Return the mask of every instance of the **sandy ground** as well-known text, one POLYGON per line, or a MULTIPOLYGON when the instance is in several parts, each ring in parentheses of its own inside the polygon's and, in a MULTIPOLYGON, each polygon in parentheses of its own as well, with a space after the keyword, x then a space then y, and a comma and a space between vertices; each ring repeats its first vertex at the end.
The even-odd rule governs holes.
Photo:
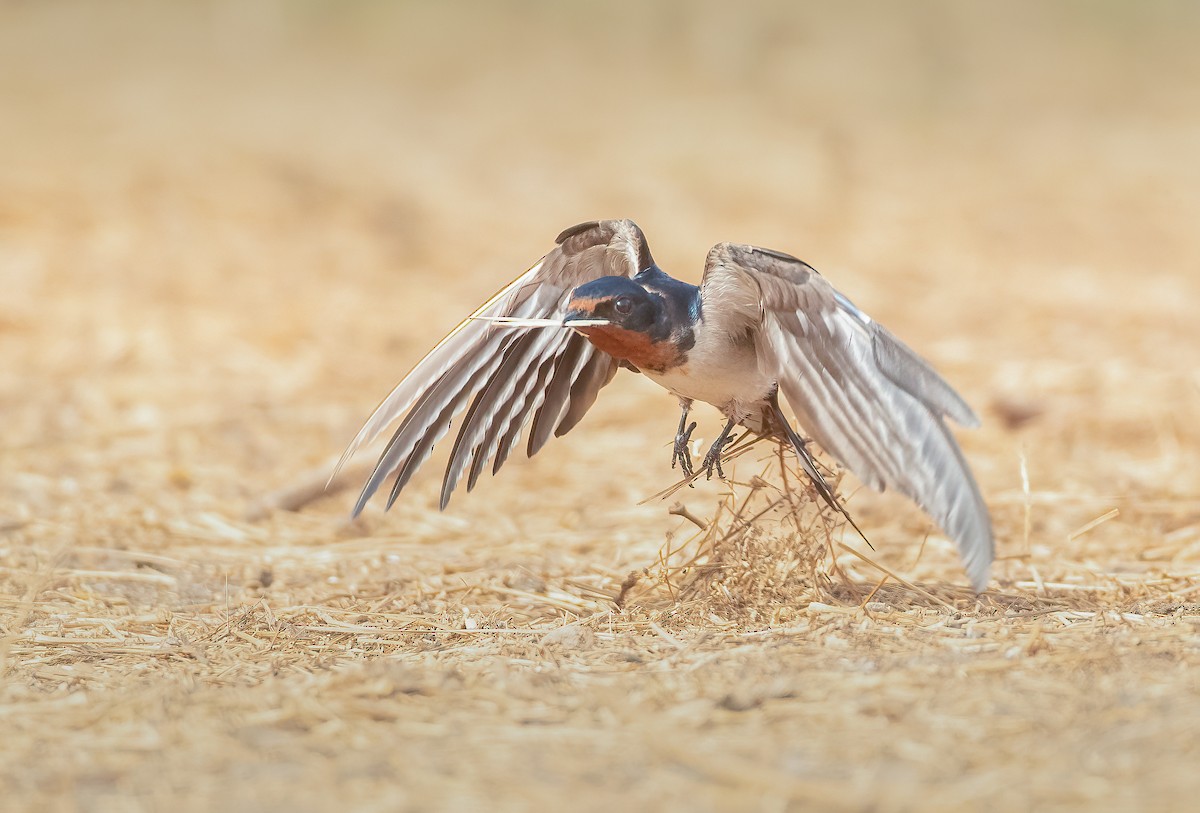
POLYGON ((1200 791, 1200 329, 1193 315, 1200 298, 1200 15, 1182 4, 847 4, 831 10, 679 3, 580 6, 284 3, 8 3, 0 6, 0 779, 7 810, 689 809, 696 810, 1187 809, 1200 791), (990 590, 973 598, 948 542, 906 503, 842 484, 875 552, 839 529, 827 535, 810 509, 737 527, 729 512, 766 498, 750 476, 781 484, 770 453, 739 459, 734 480, 679 495, 691 514, 716 522, 708 539, 652 495, 675 481, 667 463, 677 408, 650 384, 623 373, 577 431, 436 512, 437 458, 392 511, 347 521, 352 491, 340 491, 293 512, 263 508, 267 497, 323 473, 374 405, 432 342, 578 220, 635 217, 667 271, 696 280, 707 248, 722 239, 762 244, 800 255, 933 361, 986 418, 983 429, 958 434, 995 514, 999 557, 990 590), (890 580, 848 548, 897 573, 890 580))

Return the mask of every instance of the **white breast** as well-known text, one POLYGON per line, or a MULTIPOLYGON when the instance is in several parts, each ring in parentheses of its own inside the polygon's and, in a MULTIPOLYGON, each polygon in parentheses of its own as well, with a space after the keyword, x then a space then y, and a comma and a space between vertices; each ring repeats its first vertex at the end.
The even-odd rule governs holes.
POLYGON ((752 408, 767 397, 775 385, 774 379, 760 371, 756 354, 751 344, 731 344, 722 336, 715 336, 712 330, 698 330, 696 345, 688 352, 685 364, 662 373, 643 371, 646 376, 678 397, 709 403, 730 417, 742 418, 754 411, 752 408))

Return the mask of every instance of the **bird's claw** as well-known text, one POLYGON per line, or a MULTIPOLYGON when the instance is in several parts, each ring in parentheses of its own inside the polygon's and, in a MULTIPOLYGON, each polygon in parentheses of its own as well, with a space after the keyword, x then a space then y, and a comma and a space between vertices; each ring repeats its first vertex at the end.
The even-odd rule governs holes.
POLYGON ((721 450, 720 445, 714 444, 705 456, 702 463, 702 468, 706 474, 706 479, 711 480, 715 469, 719 479, 723 480, 727 479, 721 465, 721 450))
POLYGON ((721 481, 727 479, 721 464, 722 451, 736 441, 737 437, 731 437, 728 429, 713 443, 702 461, 701 468, 705 471, 707 479, 711 480, 714 470, 721 481))
POLYGON ((697 426, 697 422, 692 422, 686 429, 676 434, 673 450, 671 468, 676 468, 677 464, 687 478, 693 477, 695 472, 689 447, 691 436, 697 426))

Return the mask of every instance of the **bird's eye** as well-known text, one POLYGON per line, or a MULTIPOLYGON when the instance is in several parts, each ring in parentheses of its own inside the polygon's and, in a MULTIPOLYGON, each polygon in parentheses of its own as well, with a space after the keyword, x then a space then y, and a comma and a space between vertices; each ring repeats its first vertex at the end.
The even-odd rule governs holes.
POLYGON ((634 303, 631 297, 627 296, 620 296, 613 301, 613 308, 616 313, 623 316, 628 315, 632 312, 634 303))

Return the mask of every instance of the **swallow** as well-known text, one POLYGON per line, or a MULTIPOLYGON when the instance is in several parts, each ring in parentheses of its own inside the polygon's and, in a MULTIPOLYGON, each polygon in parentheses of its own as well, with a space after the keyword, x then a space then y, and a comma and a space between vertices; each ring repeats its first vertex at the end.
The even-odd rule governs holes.
POLYGON ((439 505, 443 510, 463 477, 470 492, 489 463, 495 475, 526 433, 526 455, 534 456, 552 436, 562 436, 576 426, 620 368, 642 374, 677 397, 682 412, 673 443, 671 465, 695 477, 689 442, 696 423, 687 421, 696 401, 717 407, 727 422, 701 461, 701 473, 722 475, 721 458, 738 426, 789 445, 824 501, 849 518, 781 407, 784 400, 805 432, 826 452, 873 490, 896 489, 920 506, 956 544, 969 579, 977 592, 985 588, 994 552, 991 518, 971 471, 945 419, 967 427, 979 426, 977 415, 932 366, 846 298, 812 267, 789 254, 748 245, 721 243, 709 250, 700 286, 672 278, 656 265, 643 232, 629 219, 583 222, 560 233, 554 249, 463 321, 414 366, 372 414, 345 451, 339 465, 399 419, 399 423, 353 508, 356 517, 389 476, 395 475, 386 506, 390 507, 465 409, 443 478, 439 505))

